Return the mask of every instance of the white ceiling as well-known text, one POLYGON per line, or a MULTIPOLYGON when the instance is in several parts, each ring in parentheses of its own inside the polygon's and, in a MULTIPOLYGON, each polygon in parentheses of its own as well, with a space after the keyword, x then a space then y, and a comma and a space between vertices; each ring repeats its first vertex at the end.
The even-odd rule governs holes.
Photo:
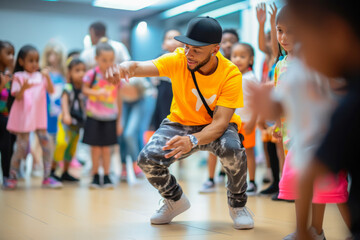
POLYGON ((192 0, 160 0, 155 4, 146 8, 136 11, 130 11, 113 9, 93 7, 92 5, 92 0, 60 0, 56 2, 51 2, 39 0, 0 0, 0 9, 11 9, 33 11, 60 12, 72 14, 93 14, 100 17, 103 16, 121 18, 125 18, 129 21, 139 18, 145 18, 166 10, 191 1, 192 0))

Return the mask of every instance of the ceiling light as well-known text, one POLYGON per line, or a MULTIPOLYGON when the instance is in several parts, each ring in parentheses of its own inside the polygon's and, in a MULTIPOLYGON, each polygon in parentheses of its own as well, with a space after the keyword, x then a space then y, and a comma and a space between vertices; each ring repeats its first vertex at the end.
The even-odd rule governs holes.
POLYGON ((186 12, 192 12, 203 6, 211 3, 216 1, 218 0, 195 0, 193 1, 165 11, 161 14, 162 18, 170 18, 186 12))
POLYGON ((218 18, 232 13, 238 11, 243 10, 249 8, 249 4, 248 1, 244 1, 237 3, 221 8, 199 15, 202 16, 208 16, 214 18, 218 18))
POLYGON ((160 0, 94 0, 92 4, 93 6, 97 7, 108 8, 126 10, 132 11, 136 11, 144 8, 154 4, 160 0))

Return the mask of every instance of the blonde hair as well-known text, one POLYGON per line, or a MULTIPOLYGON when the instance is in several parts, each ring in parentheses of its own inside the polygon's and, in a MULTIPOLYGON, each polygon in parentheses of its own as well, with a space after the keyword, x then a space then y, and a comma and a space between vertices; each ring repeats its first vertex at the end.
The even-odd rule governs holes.
POLYGON ((41 68, 44 68, 49 66, 48 57, 51 52, 53 52, 58 55, 59 60, 59 64, 58 68, 61 74, 64 75, 65 75, 65 50, 62 44, 53 40, 51 40, 51 41, 47 43, 42 53, 41 62, 40 64, 41 68))

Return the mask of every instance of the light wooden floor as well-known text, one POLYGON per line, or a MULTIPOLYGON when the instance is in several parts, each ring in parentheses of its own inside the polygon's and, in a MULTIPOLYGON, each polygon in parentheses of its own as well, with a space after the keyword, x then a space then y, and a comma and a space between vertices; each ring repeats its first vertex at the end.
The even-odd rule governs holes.
MULTIPOLYGON (((115 190, 89 190, 87 186, 90 180, 87 176, 78 185, 67 185, 61 190, 42 189, 40 185, 41 179, 29 179, 24 182, 20 182, 19 187, 16 191, 0 191, 0 240, 47 239, 70 240, 75 239, 97 240, 118 239, 138 240, 157 239, 172 240, 179 239, 193 240, 270 239, 280 239, 294 230, 295 219, 294 212, 294 204, 283 202, 274 202, 266 197, 249 197, 247 206, 255 213, 255 228, 251 230, 240 231, 232 228, 232 222, 229 216, 226 199, 226 189, 220 185, 217 192, 205 195, 197 193, 206 175, 206 168, 199 168, 197 159, 187 159, 181 177, 176 166, 172 169, 175 175, 181 179, 180 183, 191 202, 192 206, 188 211, 177 217, 170 225, 155 226, 150 224, 149 218, 158 205, 159 196, 155 189, 144 179, 133 182, 129 185, 124 183, 119 184, 115 190)), ((326 211, 324 227, 327 239, 331 240, 344 239, 348 235, 336 206, 329 205, 326 211)))

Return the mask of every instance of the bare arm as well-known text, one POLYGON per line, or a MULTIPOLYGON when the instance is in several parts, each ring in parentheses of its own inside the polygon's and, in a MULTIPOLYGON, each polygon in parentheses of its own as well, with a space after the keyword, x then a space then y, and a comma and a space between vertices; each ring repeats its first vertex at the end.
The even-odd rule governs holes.
POLYGON ((257 19, 259 23, 259 32, 258 37, 259 45, 259 49, 266 54, 270 54, 268 53, 268 49, 266 47, 265 26, 266 18, 266 5, 265 3, 261 3, 256 7, 257 19))
POLYGON ((118 115, 116 125, 117 123, 117 135, 119 136, 121 135, 123 130, 122 127, 121 123, 122 111, 122 105, 123 105, 122 101, 122 97, 120 93, 120 91, 118 91, 117 99, 118 115))
POLYGON ((62 115, 63 119, 62 118, 64 124, 70 125, 71 123, 71 117, 70 113, 69 104, 68 105, 69 98, 68 94, 66 94, 64 93, 61 98, 62 115))
POLYGON ((274 2, 272 7, 270 4, 270 7, 272 11, 270 12, 271 18, 270 17, 271 29, 271 41, 272 51, 273 57, 274 57, 278 56, 279 52, 279 50, 277 38, 276 21, 277 8, 274 2))
POLYGON ((119 65, 117 65, 108 69, 106 73, 106 77, 110 82, 115 83, 119 83, 122 79, 126 79, 127 82, 129 82, 129 79, 133 77, 157 77, 159 76, 159 72, 157 68, 152 61, 146 61, 138 62, 134 61, 130 61, 128 62, 124 62, 119 65))
POLYGON ((83 83, 82 91, 84 95, 88 97, 89 96, 97 96, 99 95, 98 91, 100 90, 97 90, 90 88, 90 84, 88 83, 83 83))
POLYGON ((221 137, 228 127, 230 121, 235 111, 235 109, 220 106, 216 106, 215 111, 214 109, 213 121, 200 132, 193 134, 198 140, 198 144, 201 145, 205 145, 212 142, 220 137, 221 137))
POLYGON ((54 93, 55 89, 54 90, 54 86, 52 82, 49 74, 49 70, 45 68, 46 69, 44 69, 41 71, 42 75, 46 78, 47 84, 47 85, 46 89, 49 94, 50 94, 54 93))

